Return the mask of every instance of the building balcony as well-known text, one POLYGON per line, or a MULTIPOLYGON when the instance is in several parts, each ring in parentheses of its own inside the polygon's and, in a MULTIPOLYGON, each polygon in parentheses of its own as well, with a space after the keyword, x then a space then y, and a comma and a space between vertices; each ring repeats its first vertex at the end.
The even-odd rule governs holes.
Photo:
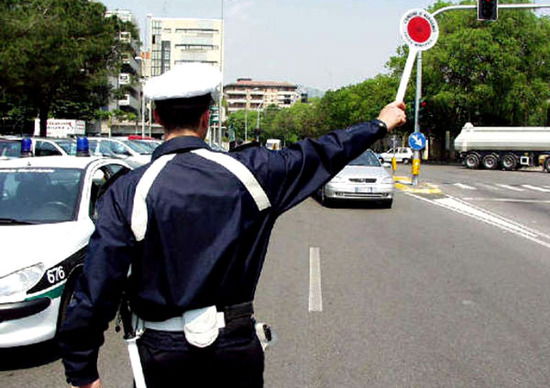
POLYGON ((140 66, 134 57, 128 54, 125 54, 122 59, 122 63, 124 67, 132 69, 134 74, 139 73, 140 73, 140 66))
POLYGON ((131 84, 131 75, 128 73, 120 73, 118 77, 118 84, 121 85, 127 85, 131 84))
POLYGON ((129 94, 125 94, 124 98, 119 100, 118 101, 118 105, 121 109, 126 110, 133 110, 137 112, 139 112, 141 107, 140 104, 140 100, 139 100, 130 94, 128 93, 129 94))
POLYGON ((246 104, 247 102, 247 100, 245 99, 228 99, 228 103, 231 104, 246 104))

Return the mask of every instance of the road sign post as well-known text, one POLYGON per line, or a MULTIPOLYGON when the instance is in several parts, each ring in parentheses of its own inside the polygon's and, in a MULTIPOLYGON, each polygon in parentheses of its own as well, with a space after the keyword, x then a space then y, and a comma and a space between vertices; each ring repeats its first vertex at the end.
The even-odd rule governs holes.
MULTIPOLYGON (((418 56, 418 63, 419 71, 421 68, 421 52, 430 49, 436 44, 439 34, 439 28, 434 16, 422 9, 413 9, 404 14, 401 20, 401 34, 409 48, 409 53, 396 98, 396 101, 400 102, 404 100, 407 86, 409 82, 415 60, 418 56)), ((414 151, 412 167, 412 184, 417 186, 420 167, 420 151, 413 148, 414 151)), ((417 85, 415 110, 418 110, 418 106, 421 94, 420 86, 417 77, 417 85)), ((415 133, 421 134, 417 120, 418 115, 415 111, 415 133)))

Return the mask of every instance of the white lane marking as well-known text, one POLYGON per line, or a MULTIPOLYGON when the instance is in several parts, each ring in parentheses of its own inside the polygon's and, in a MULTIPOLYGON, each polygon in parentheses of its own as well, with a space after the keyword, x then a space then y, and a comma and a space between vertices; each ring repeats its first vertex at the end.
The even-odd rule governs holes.
POLYGON ((504 184, 495 184, 498 186, 509 190, 521 192, 525 191, 525 190, 520 188, 504 184))
POLYGON ((521 186, 532 190, 543 192, 550 192, 550 189, 547 189, 540 187, 529 185, 523 185, 521 186))
POLYGON ((490 190, 494 190, 499 191, 500 189, 494 186, 488 184, 480 183, 479 184, 479 185, 485 188, 490 190))
POLYGON ((549 249, 550 247, 550 242, 544 241, 540 238, 550 241, 550 236, 498 215, 490 212, 486 210, 467 203, 457 198, 449 196, 439 199, 428 199, 412 193, 406 193, 406 194, 422 200, 450 210, 486 223, 497 227, 501 229, 530 240, 549 249))
POLYGON ((550 203, 550 200, 536 200, 524 199, 502 198, 493 198, 473 197, 463 197, 462 200, 469 201, 475 201, 496 202, 500 202, 521 203, 540 203, 544 204, 546 203, 550 203))
POLYGON ((322 312, 322 299, 321 280, 320 257, 320 251, 319 247, 310 247, 309 253, 310 261, 310 272, 309 295, 309 312, 322 312))
POLYGON ((456 183, 453 185, 463 189, 470 190, 477 190, 476 188, 465 184, 460 183, 456 183))

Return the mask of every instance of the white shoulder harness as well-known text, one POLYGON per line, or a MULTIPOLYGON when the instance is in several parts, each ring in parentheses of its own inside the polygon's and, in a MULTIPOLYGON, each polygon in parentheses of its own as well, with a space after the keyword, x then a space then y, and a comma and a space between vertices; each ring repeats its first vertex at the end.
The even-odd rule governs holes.
MULTIPOLYGON (((137 185, 133 203, 133 208, 131 220, 131 228, 137 241, 142 241, 146 234, 148 219, 146 200, 148 193, 154 182, 162 170, 177 154, 168 154, 160 157, 154 161, 141 178, 137 185)), ((206 149, 197 149, 190 152, 220 165, 232 173, 235 177, 239 179, 255 201, 259 211, 265 210, 271 206, 269 199, 258 181, 246 166, 237 160, 228 155, 222 153, 210 151, 206 149)))

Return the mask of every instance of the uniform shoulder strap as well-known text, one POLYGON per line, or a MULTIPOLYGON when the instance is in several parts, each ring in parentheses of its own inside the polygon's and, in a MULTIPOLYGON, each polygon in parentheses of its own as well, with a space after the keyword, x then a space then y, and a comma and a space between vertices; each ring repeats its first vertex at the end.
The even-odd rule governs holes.
POLYGON ((144 239, 147 228, 148 218, 146 199, 150 189, 155 180, 166 165, 170 161, 177 155, 175 154, 168 154, 160 157, 153 162, 145 172, 139 181, 135 191, 131 222, 131 228, 137 241, 140 241, 144 239))
POLYGON ((191 151, 191 153, 195 154, 218 164, 225 168, 238 178, 253 198, 260 212, 270 207, 271 205, 269 198, 255 177, 245 165, 227 154, 219 152, 215 152, 202 148, 191 151))

